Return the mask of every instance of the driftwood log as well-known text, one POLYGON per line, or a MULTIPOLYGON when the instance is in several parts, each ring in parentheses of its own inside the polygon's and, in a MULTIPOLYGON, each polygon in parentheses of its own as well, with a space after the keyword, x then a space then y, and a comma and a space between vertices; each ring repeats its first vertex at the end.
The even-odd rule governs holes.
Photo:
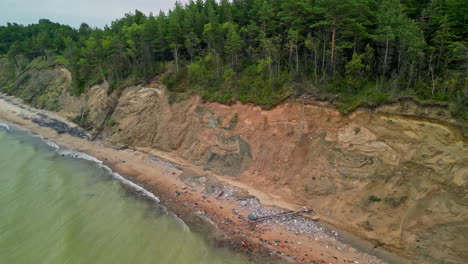
POLYGON ((255 219, 251 220, 254 223, 260 223, 273 218, 282 216, 297 215, 297 214, 313 212, 313 210, 312 209, 304 208, 304 209, 297 211, 288 211, 276 214, 265 216, 259 217, 255 219))

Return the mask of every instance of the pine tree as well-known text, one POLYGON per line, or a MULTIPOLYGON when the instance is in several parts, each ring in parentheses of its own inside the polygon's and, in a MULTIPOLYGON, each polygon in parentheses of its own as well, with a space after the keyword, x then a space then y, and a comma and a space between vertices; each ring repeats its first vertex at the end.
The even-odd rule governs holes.
POLYGON ((233 66, 234 64, 235 68, 238 64, 238 53, 241 51, 242 47, 242 40, 237 30, 236 26, 230 23, 227 23, 227 35, 225 45, 224 45, 227 52, 231 57, 233 62, 233 66))

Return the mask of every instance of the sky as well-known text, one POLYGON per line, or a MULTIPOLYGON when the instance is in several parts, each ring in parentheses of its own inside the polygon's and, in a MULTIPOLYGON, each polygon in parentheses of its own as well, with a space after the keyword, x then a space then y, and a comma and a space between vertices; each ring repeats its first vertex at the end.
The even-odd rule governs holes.
MULTIPOLYGON (((84 22, 93 27, 103 27, 110 24, 113 20, 123 17, 125 13, 134 12, 135 8, 146 14, 153 12, 156 16, 160 10, 167 11, 174 6, 176 0, 0 0, 0 25, 5 25, 9 22, 13 22, 25 25, 37 23, 39 19, 45 18, 57 23, 67 24, 73 27, 78 28, 81 23, 84 22)), ((178 1, 183 3, 186 1, 178 1)))

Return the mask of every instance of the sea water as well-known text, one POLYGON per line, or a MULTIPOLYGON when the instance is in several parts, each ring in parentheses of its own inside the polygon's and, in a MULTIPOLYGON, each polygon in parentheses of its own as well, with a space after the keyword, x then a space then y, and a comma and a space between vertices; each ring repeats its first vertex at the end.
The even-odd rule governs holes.
POLYGON ((159 204, 157 198, 142 188, 126 180, 89 156, 60 148, 52 142, 44 141, 28 133, 13 129, 4 124, 0 124, 0 263, 37 264, 96 263, 100 264, 113 263, 175 263, 248 263, 244 257, 237 255, 225 248, 210 247, 200 235, 192 232, 185 224, 159 204))

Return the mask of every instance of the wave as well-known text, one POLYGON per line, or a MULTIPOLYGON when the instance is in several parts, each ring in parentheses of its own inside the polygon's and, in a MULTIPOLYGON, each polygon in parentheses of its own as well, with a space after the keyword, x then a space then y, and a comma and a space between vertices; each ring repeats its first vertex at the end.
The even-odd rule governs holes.
MULTIPOLYGON (((42 136, 34 134, 28 131, 32 136, 40 138, 44 143, 54 148, 59 155, 86 160, 95 163, 100 167, 106 170, 113 178, 117 180, 121 183, 131 188, 139 193, 144 196, 152 200, 157 203, 160 203, 160 199, 152 193, 141 186, 127 179, 118 173, 113 171, 111 168, 103 164, 103 161, 85 153, 69 149, 63 149, 58 146, 55 142, 48 140, 44 139, 42 136)), ((190 232, 189 226, 173 212, 168 211, 166 212, 173 216, 176 221, 180 224, 184 231, 190 232)))
POLYGON ((57 151, 60 147, 54 142, 49 140, 43 140, 45 143, 51 147, 56 149, 57 151))
POLYGON ((35 138, 39 138, 42 142, 51 147, 55 149, 55 150, 59 150, 61 148, 54 142, 46 139, 45 140, 43 136, 32 133, 30 131, 26 131, 31 137, 35 138))
MULTIPOLYGON (((149 198, 150 198, 157 202, 160 202, 159 198, 157 197, 152 193, 148 191, 142 187, 126 179, 122 176, 119 174, 115 172, 112 173, 112 174, 114 178, 115 178, 125 184, 133 188, 149 198)), ((106 165, 105 167, 107 167, 106 165)))
POLYGON ((51 147, 55 149, 55 150, 59 150, 60 147, 54 142, 46 139, 45 140, 43 136, 34 134, 29 131, 27 131, 30 136, 35 138, 39 138, 42 142, 51 147))
POLYGON ((102 165, 102 161, 94 157, 81 152, 76 151, 67 149, 63 149, 65 150, 60 150, 57 152, 61 155, 82 159, 97 163, 100 165, 102 165))
MULTIPOLYGON (((157 202, 160 202, 159 198, 152 193, 135 183, 125 178, 121 175, 111 170, 108 166, 104 165, 102 161, 90 155, 80 152, 72 150, 65 149, 57 151, 61 155, 87 160, 96 163, 110 173, 115 179, 128 186, 145 196, 157 202)), ((58 149, 58 145, 51 141, 47 142, 54 144, 58 149)))
POLYGON ((4 128, 8 131, 10 131, 10 127, 6 124, 4 123, 0 123, 0 128, 4 128))
MULTIPOLYGON (((111 174, 113 178, 135 190, 139 193, 153 200, 158 203, 160 202, 160 199, 152 193, 139 185, 127 179, 121 175, 115 172, 109 167, 103 164, 103 161, 96 158, 90 155, 77 151, 69 149, 63 149, 57 144, 53 141, 45 139, 40 135, 35 134, 28 130, 24 130, 26 132, 32 137, 39 138, 42 142, 51 147, 55 149, 56 152, 60 155, 81 159, 96 163, 99 166, 104 169, 111 174)), ((0 123, 0 128, 4 128, 9 132, 11 127, 4 123, 0 123)), ((14 127, 15 130, 19 128, 14 127)), ((24 131, 23 130, 19 129, 20 131, 24 131)))

